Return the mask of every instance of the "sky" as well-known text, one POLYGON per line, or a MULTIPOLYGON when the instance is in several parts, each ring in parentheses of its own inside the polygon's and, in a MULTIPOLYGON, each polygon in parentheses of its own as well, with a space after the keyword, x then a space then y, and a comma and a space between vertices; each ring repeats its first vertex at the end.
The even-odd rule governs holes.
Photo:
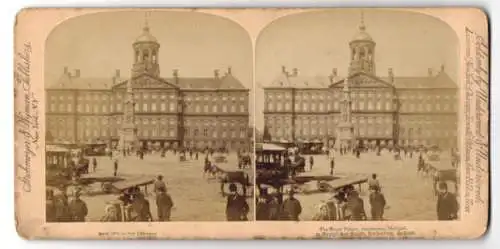
MULTIPOLYGON (((147 19, 151 32, 157 39, 160 44, 159 60, 160 64, 160 73, 162 77, 172 77, 172 69, 179 69, 179 77, 213 77, 215 68, 224 73, 228 66, 232 66, 232 74, 242 82, 247 88, 253 88, 253 63, 252 44, 249 36, 243 28, 230 20, 208 14, 185 12, 149 12, 147 19)), ((92 14, 70 19, 57 26, 48 37, 46 48, 46 80, 50 82, 56 80, 62 75, 65 65, 71 70, 80 69, 81 77, 112 77, 116 69, 120 69, 122 77, 129 77, 133 59, 132 44, 141 33, 146 19, 145 11, 124 11, 120 12, 92 14)), ((250 106, 254 104, 251 96, 250 106)))
MULTIPOLYGON (((290 15, 276 20, 265 28, 260 34, 257 40, 256 47, 255 75, 256 81, 256 99, 263 95, 263 90, 259 87, 270 82, 280 74, 282 65, 287 67, 290 71, 297 67, 300 75, 314 76, 319 75, 328 76, 333 68, 337 68, 339 76, 346 76, 349 60, 349 42, 357 32, 361 17, 361 9, 344 9, 312 12, 290 15)), ((428 67, 438 71, 443 63, 445 70, 456 83, 459 66, 458 39, 454 31, 444 22, 426 15, 408 12, 370 9, 365 9, 363 13, 366 30, 376 43, 375 52, 376 74, 385 77, 389 68, 393 68, 395 77, 402 76, 427 76, 428 67)), ((262 130, 263 126, 263 112, 264 103, 256 101, 256 127, 262 130)))

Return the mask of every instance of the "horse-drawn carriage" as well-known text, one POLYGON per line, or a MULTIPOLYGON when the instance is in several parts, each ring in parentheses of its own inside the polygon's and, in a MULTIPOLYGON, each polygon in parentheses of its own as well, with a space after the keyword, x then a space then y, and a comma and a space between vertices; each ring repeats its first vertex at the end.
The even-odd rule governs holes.
POLYGON ((58 186, 56 187, 67 185, 70 180, 71 182, 72 170, 69 166, 71 159, 71 151, 68 149, 60 146, 52 145, 46 145, 46 182, 48 186, 58 186))

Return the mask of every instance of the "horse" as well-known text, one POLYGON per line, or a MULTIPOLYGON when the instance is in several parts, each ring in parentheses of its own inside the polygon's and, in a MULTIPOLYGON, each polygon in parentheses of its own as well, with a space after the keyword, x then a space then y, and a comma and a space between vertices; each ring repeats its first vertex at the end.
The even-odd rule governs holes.
POLYGON ((208 174, 212 176, 213 178, 217 177, 217 174, 223 171, 215 165, 210 163, 211 162, 206 162, 208 163, 205 163, 203 171, 203 175, 204 177, 208 174))

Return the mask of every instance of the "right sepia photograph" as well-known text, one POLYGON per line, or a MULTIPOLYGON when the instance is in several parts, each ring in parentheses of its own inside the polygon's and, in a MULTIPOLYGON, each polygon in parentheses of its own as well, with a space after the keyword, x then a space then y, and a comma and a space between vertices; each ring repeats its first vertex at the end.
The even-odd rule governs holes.
POLYGON ((256 220, 315 221, 337 220, 341 221, 382 220, 396 221, 417 220, 458 220, 460 212, 458 130, 457 120, 459 92, 458 83, 459 51, 457 34, 447 24, 432 16, 399 10, 367 9, 338 9, 295 14, 277 19, 261 31, 256 43, 255 54, 255 114, 256 220))

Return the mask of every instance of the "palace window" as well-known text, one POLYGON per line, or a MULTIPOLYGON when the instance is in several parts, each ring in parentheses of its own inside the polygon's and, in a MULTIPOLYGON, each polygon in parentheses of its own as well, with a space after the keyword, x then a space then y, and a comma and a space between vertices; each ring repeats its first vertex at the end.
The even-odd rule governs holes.
POLYGON ((174 103, 170 103, 169 106, 170 113, 171 112, 175 112, 175 104, 174 103))
POLYGON ((233 105, 231 105, 231 112, 234 113, 236 112, 236 107, 233 103, 233 105))
POLYGON ((217 112, 217 106, 215 103, 212 107, 212 112, 217 112))
POLYGON ((302 105, 302 111, 307 111, 307 102, 303 102, 302 105))
POLYGON ((227 112, 227 106, 228 105, 224 104, 222 106, 222 112, 225 113, 227 112))
POLYGON ((169 135, 170 137, 174 137, 175 136, 175 132, 174 129, 170 129, 169 131, 169 135))
POLYGON ((195 112, 197 113, 201 112, 199 111, 201 110, 199 105, 197 103, 195 106, 195 112))
POLYGON ((106 113, 107 111, 107 107, 108 106, 104 105, 102 107, 102 112, 106 113))
POLYGON ((72 111, 72 104, 67 104, 67 111, 70 112, 72 111))
MULTIPOLYGON (((151 106, 151 110, 152 112, 156 112, 156 103, 152 103, 151 106)), ((157 95, 152 95, 155 96, 157 95)))
POLYGON ((277 111, 282 111, 282 104, 283 103, 279 102, 277 104, 277 111))
POLYGON ((143 103, 142 107, 142 111, 145 112, 149 111, 148 110, 147 105, 147 103, 143 103))
POLYGON ((206 103, 203 107, 203 109, 204 113, 208 113, 209 109, 207 104, 206 103))
POLYGON ((390 109, 391 111, 391 101, 389 100, 384 104, 386 104, 385 109, 389 111, 390 109))
POLYGON ((243 112, 241 113, 245 112, 245 107, 242 103, 240 106, 240 112, 243 112))

